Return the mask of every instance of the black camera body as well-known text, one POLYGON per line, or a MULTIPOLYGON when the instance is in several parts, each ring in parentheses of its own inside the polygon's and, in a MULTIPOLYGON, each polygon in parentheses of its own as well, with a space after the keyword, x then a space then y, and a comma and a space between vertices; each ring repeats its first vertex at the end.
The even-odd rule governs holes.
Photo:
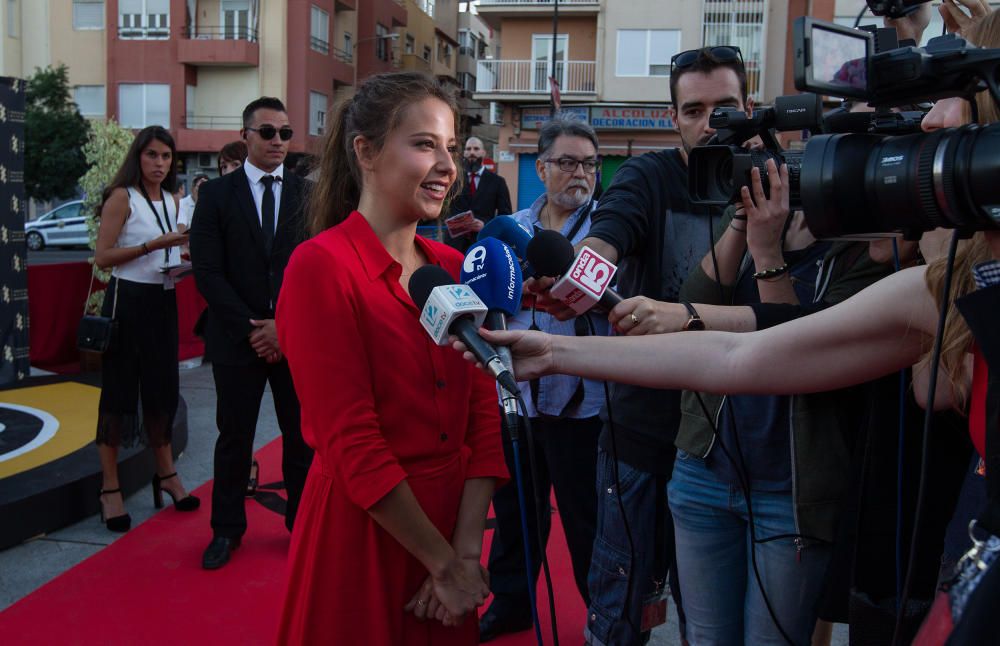
MULTIPOLYGON (((819 238, 859 237, 898 232, 912 239, 936 227, 956 228, 965 233, 1000 228, 1000 123, 987 126, 971 125, 926 133, 918 132, 922 112, 888 109, 952 97, 973 100, 977 93, 988 89, 994 101, 1000 105, 1000 49, 979 49, 952 35, 932 39, 926 48, 897 46, 894 30, 879 30, 879 35, 801 16, 794 24, 795 88, 808 92, 802 102, 812 106, 820 94, 864 100, 877 112, 853 113, 841 109, 812 125, 794 122, 784 128, 781 110, 772 120, 712 114, 711 126, 732 122, 734 127, 720 133, 719 142, 730 145, 697 147, 689 156, 689 186, 694 202, 720 205, 738 199, 740 187, 749 183, 750 169, 760 167, 765 193, 768 188, 763 165, 770 156, 789 165, 791 208, 802 208, 810 231, 819 238), (770 131, 801 128, 812 133, 803 151, 782 151, 770 131), (745 151, 737 145, 759 133, 765 143, 765 151, 745 151)), ((797 97, 778 97, 782 104, 797 97)))
POLYGON ((929 2, 931 0, 867 0, 867 4, 873 15, 878 16, 885 16, 895 19, 907 16, 917 10, 921 4, 929 2))
POLYGON ((693 202, 698 204, 723 205, 738 201, 743 186, 751 187, 752 168, 759 168, 765 195, 769 195, 766 165, 767 159, 774 159, 777 165, 788 164, 792 188, 790 196, 791 209, 799 208, 798 179, 802 151, 783 150, 773 135, 774 131, 809 130, 817 132, 821 125, 822 105, 819 95, 807 94, 777 97, 773 106, 755 110, 751 116, 735 108, 718 108, 711 114, 709 125, 718 131, 708 145, 695 147, 689 154, 689 188, 693 202), (764 143, 762 150, 745 149, 742 144, 758 135, 764 143))

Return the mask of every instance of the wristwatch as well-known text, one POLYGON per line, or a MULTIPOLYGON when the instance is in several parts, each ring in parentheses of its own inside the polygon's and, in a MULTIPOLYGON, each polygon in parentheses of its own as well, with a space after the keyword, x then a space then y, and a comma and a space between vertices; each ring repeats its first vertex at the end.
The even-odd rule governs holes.
POLYGON ((682 331, 697 331, 706 329, 705 323, 691 304, 687 302, 680 303, 687 309, 690 317, 682 327, 682 331))

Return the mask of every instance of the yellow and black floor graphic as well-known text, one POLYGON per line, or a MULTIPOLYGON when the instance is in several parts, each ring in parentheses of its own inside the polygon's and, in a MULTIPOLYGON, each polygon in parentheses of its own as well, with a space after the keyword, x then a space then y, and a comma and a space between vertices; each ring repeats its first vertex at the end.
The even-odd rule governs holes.
POLYGON ((100 389, 91 385, 75 382, 59 383, 0 391, 0 479, 42 466, 84 448, 94 440, 100 389))
MULTIPOLYGON (((99 375, 89 374, 72 377, 51 377, 33 378, 14 387, 0 389, 0 520, 0 549, 71 524, 99 511, 98 495, 102 482, 100 461, 94 444, 100 395, 99 375)), ((118 480, 126 496, 147 485, 154 470, 154 462, 151 452, 143 446, 119 449, 118 458, 118 480)), ((187 446, 187 410, 184 400, 180 398, 171 444, 175 457, 187 446)))

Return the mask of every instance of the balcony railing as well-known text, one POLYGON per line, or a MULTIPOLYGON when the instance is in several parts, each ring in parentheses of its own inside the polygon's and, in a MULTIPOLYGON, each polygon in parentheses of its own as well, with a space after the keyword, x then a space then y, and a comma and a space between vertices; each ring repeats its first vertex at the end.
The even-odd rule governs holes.
POLYGON ((311 47, 313 50, 325 55, 329 53, 330 46, 328 41, 315 37, 311 37, 310 40, 311 47))
POLYGON ((182 122, 182 127, 190 129, 207 130, 240 130, 243 125, 241 117, 237 116, 199 115, 186 115, 182 122))
POLYGON ((247 27, 201 26, 192 26, 190 25, 184 28, 184 37, 189 39, 202 40, 243 40, 251 42, 257 42, 258 38, 257 30, 247 27))
POLYGON ((351 51, 350 51, 333 46, 332 48, 333 55, 336 59, 341 61, 345 63, 353 63, 353 56, 351 51))
MULTIPOLYGON (((550 91, 549 77, 552 73, 552 66, 546 61, 518 60, 479 60, 477 70, 476 93, 511 94, 538 94, 547 95, 550 91)), ((561 95, 584 94, 594 94, 596 90, 595 80, 596 72, 596 61, 558 61, 555 66, 555 77, 559 82, 561 95)))
MULTIPOLYGON (((526 6, 549 5, 554 5, 554 0, 480 0, 479 6, 508 6, 517 5, 526 6)), ((600 4, 599 0, 559 0, 560 6, 565 5, 594 5, 596 6, 600 4)))
POLYGON ((170 36, 170 30, 166 27, 129 27, 120 25, 118 28, 118 35, 120 39, 127 40, 167 40, 170 36))

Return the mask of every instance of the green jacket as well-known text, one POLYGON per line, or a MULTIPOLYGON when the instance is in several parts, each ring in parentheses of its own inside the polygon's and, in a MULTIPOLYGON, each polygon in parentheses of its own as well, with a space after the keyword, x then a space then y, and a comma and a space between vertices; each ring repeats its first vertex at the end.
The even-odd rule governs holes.
MULTIPOLYGON (((789 428, 792 465, 792 483, 796 532, 804 536, 833 541, 842 497, 848 487, 850 454, 849 439, 856 431, 862 406, 856 389, 792 396, 790 400, 789 428)), ((824 257, 818 272, 813 304, 800 308, 788 307, 790 319, 840 302, 887 275, 890 270, 870 260, 865 242, 835 242, 824 257)), ((690 454, 704 458, 715 444, 715 435, 694 393, 685 390, 681 402, 682 418, 675 445, 690 454)), ((687 279, 681 291, 681 300, 693 303, 731 304, 733 287, 724 287, 721 302, 718 284, 704 273, 699 264, 687 279)), ((725 396, 702 393, 702 399, 714 418, 713 423, 716 428, 725 396)), ((720 235, 728 228, 729 216, 720 224, 720 235)))

